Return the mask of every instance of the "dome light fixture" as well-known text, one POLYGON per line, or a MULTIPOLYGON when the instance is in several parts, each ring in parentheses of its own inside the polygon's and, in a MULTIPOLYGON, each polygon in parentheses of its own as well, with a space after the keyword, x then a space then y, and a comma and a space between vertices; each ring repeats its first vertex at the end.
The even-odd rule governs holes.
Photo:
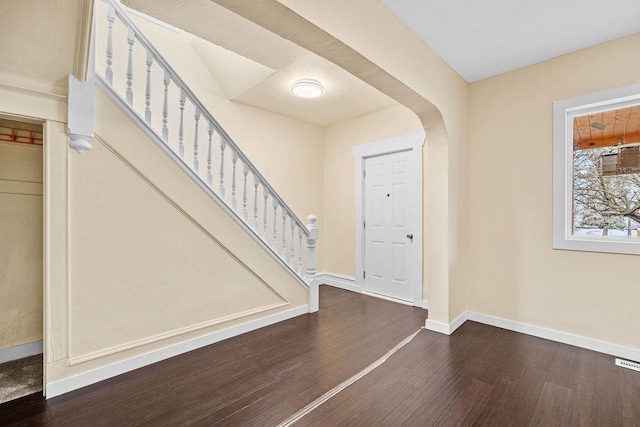
POLYGON ((318 81, 309 79, 305 79, 303 80, 299 80, 293 83, 291 87, 291 91, 294 95, 302 98, 306 98, 311 99, 321 97, 324 93, 324 89, 322 85, 318 81))

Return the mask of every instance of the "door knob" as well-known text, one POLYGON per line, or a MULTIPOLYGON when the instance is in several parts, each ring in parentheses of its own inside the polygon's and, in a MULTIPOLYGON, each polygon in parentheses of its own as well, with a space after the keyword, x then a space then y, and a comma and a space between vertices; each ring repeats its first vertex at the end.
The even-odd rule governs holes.
POLYGON ((407 236, 406 237, 410 239, 413 239, 413 234, 407 234, 407 236))

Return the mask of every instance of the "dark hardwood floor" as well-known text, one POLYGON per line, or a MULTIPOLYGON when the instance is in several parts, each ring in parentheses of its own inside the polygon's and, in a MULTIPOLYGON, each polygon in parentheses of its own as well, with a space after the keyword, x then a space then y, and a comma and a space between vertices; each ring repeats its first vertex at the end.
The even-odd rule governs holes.
MULTIPOLYGON (((324 393, 369 365, 423 325, 426 311, 328 287, 321 286, 320 313, 302 316, 155 364, 47 401, 35 395, 0 405, 0 425, 113 426, 150 425, 276 425, 324 393)), ((296 425, 342 426, 451 425, 545 425, 640 426, 640 373, 616 367, 613 357, 468 321, 450 337, 423 330, 406 346, 379 367, 300 420, 296 425)))

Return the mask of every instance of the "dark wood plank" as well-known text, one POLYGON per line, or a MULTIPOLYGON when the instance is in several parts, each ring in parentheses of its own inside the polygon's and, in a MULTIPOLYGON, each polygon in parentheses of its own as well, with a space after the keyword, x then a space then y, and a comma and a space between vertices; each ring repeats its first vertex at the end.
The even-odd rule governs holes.
POLYGON ((586 381, 593 382, 595 378, 594 376, 596 367, 596 363, 595 362, 597 353, 584 349, 580 349, 579 361, 578 362, 577 378, 586 381))
MULTIPOLYGON (((596 369, 594 375, 594 391, 592 413, 592 424, 599 426, 603 425, 610 426, 618 426, 622 425, 621 392, 618 369, 614 366, 611 370, 608 363, 601 363, 599 368, 596 369)), ((606 361, 608 359, 613 362, 613 357, 596 355, 596 360, 606 361)))
POLYGON ((409 344, 389 359, 381 366, 339 394, 299 422, 298 425, 373 425, 382 421, 388 413, 400 404, 423 383, 425 379, 434 373, 446 359, 442 357, 443 350, 448 344, 449 338, 443 335, 438 336, 424 330, 409 344))
POLYGON ((533 341, 533 345, 529 353, 531 360, 530 366, 546 371, 550 370, 558 348, 559 347, 559 343, 536 337, 530 337, 533 341))
POLYGON ((470 425, 484 405, 493 387, 474 378, 471 383, 460 394, 453 403, 444 413, 436 423, 436 426, 465 426, 470 425))
POLYGON ((507 383, 493 389, 485 403, 478 413, 472 424, 476 426, 496 426, 509 425, 518 426, 528 424, 536 407, 546 379, 547 372, 529 365, 516 385, 507 383))
POLYGON ((640 372, 622 368, 618 368, 621 391, 622 416, 624 426, 640 426, 640 372))
POLYGON ((530 426, 558 427, 567 425, 572 392, 571 389, 547 381, 545 383, 530 423, 530 426))
MULTIPOLYGON (((24 426, 39 425, 81 426, 94 425, 196 425, 261 426, 278 424, 321 395, 370 364, 424 324, 426 311, 325 286, 321 288, 320 313, 302 316, 166 360, 47 401, 36 395, 0 405, 0 425, 24 426)), ((450 336, 423 330, 406 346, 373 371, 300 420, 297 425, 335 426, 455 425, 512 426, 533 425, 640 425, 640 374, 615 366, 613 357, 468 321, 450 336)))
MULTIPOLYGON (((416 397, 421 396, 425 398, 418 406, 415 411, 409 415, 403 423, 407 425, 434 425, 457 398, 472 382, 481 365, 476 359, 462 364, 452 363, 448 362, 432 377, 420 388, 415 393, 416 397)), ((395 425, 393 422, 388 425, 395 425)))
POLYGON ((529 363, 528 354, 526 348, 522 348, 522 343, 527 341, 524 335, 518 334, 512 334, 505 331, 500 342, 492 348, 489 356, 478 374, 477 379, 488 384, 495 386, 499 389, 508 384, 517 384, 529 363))
MULTIPOLYGON (((383 419, 381 425, 399 425, 410 421, 427 424, 427 419, 434 423, 447 409, 463 389, 471 382, 488 358, 493 357, 491 350, 497 346, 507 332, 501 329, 489 327, 471 322, 467 322, 448 338, 447 358, 440 358, 437 362, 439 366, 435 371, 431 371, 432 366, 413 366, 420 382, 402 402, 383 419), (449 379, 456 378, 457 375, 457 380, 446 384, 449 379), (439 392, 446 386, 446 393, 439 392)), ((435 333, 431 333, 426 337, 433 337, 435 333)))
POLYGON ((578 372, 579 360, 581 349, 564 344, 560 344, 557 349, 547 380, 548 381, 560 386, 571 389, 575 384, 578 372))
POLYGON ((569 414, 568 426, 587 426, 592 424, 592 415, 591 417, 593 401, 593 383, 582 379, 578 379, 572 394, 571 408, 569 414))

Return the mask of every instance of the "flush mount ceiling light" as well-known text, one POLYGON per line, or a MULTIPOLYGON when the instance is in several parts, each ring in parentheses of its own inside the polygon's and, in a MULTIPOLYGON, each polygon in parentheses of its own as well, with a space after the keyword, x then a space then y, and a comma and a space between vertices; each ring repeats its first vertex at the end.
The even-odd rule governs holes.
POLYGON ((299 80, 293 83, 291 87, 291 92, 295 95, 302 98, 317 98, 323 95, 324 91, 323 87, 319 82, 315 80, 306 79, 304 80, 299 80))

